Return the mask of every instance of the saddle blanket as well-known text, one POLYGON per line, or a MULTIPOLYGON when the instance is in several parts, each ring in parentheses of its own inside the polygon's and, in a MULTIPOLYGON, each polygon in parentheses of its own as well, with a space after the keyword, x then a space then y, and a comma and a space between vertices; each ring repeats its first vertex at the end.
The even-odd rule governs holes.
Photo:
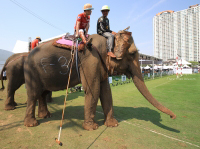
MULTIPOLYGON (((63 48, 72 49, 73 43, 73 41, 69 40, 67 40, 63 37, 66 37, 64 36, 59 39, 53 42, 53 44, 54 46, 63 48)), ((82 42, 78 44, 78 51, 84 50, 84 43, 82 42)), ((74 42, 74 46, 76 46, 76 43, 74 42)))

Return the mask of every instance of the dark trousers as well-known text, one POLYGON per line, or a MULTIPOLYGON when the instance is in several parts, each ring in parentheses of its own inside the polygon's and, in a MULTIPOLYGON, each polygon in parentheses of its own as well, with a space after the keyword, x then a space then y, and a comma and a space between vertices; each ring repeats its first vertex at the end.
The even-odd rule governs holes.
POLYGON ((114 44, 114 35, 113 34, 109 32, 106 32, 102 34, 107 40, 108 52, 111 52, 113 48, 114 44))

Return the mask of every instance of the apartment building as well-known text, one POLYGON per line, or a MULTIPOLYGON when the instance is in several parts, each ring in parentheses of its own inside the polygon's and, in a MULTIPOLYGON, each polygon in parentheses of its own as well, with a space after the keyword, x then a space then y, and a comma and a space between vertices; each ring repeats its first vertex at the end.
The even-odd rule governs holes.
POLYGON ((153 26, 154 48, 154 56, 163 59, 164 62, 168 59, 175 59, 177 55, 183 59, 187 60, 188 61, 200 61, 200 5, 196 4, 196 5, 191 6, 187 9, 175 12, 171 10, 163 11, 159 13, 154 16, 153 21, 153 26))

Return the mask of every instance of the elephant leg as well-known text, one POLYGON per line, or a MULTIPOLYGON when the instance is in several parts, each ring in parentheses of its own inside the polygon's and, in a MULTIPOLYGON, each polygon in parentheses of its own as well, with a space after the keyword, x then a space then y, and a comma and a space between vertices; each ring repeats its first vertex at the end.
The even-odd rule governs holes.
POLYGON ((110 86, 107 79, 105 81, 101 82, 100 89, 101 89, 100 91, 101 95, 100 93, 100 99, 101 103, 104 113, 105 118, 104 122, 104 126, 105 125, 109 127, 114 127, 118 126, 118 121, 114 118, 113 113, 113 107, 112 96, 110 86))
POLYGON ((5 102, 5 106, 4 109, 7 110, 13 110, 17 107, 14 106, 18 105, 14 102, 14 93, 10 93, 9 91, 7 98, 5 102))
POLYGON ((13 80, 11 78, 9 81, 8 79, 7 92, 7 98, 5 102, 5 108, 3 109, 8 110, 14 110, 15 109, 16 103, 14 101, 14 95, 16 90, 13 88, 16 87, 12 85, 13 80))
POLYGON ((94 130, 98 128, 98 124, 94 121, 94 116, 95 118, 97 104, 100 92, 100 81, 97 79, 92 79, 92 77, 91 76, 88 80, 86 77, 86 79, 82 77, 82 79, 81 77, 83 87, 85 91, 85 98, 84 115, 84 119, 83 128, 87 130, 94 130))
POLYGON ((26 113, 24 121, 24 125, 28 127, 30 127, 37 126, 38 124, 38 123, 35 117, 35 108, 37 99, 32 97, 28 97, 27 104, 26 113))
POLYGON ((46 100, 48 103, 52 102, 52 92, 49 92, 46 96, 46 100))
POLYGON ((43 95, 39 98, 38 105, 38 117, 43 118, 47 118, 51 117, 51 115, 49 111, 48 111, 46 98, 48 94, 47 93, 43 93, 43 95))
POLYGON ((16 90, 23 84, 24 84, 24 80, 20 80, 20 79, 18 80, 15 78, 9 76, 9 78, 7 88, 7 98, 5 102, 5 108, 3 109, 8 110, 13 110, 16 108, 14 107, 18 105, 17 104, 14 100, 14 95, 16 90))

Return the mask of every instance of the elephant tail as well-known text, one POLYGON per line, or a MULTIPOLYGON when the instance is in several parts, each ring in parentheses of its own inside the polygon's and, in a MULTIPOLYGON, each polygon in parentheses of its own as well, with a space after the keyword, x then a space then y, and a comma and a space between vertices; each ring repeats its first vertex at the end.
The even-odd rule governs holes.
POLYGON ((1 71, 0 77, 2 85, 2 89, 1 87, 0 91, 3 91, 5 88, 3 82, 3 73, 5 70, 5 65, 4 65, 2 70, 1 71))

